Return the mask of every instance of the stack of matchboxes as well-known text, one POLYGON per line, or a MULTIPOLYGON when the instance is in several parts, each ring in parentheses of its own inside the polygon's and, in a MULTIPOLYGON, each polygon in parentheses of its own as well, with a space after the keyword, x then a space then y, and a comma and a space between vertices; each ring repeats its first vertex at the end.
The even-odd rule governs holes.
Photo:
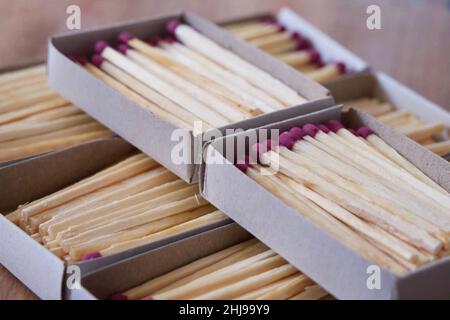
POLYGON ((49 41, 47 67, 49 89, 45 83, 44 66, 28 67, 0 74, 0 182, 3 188, 0 198, 0 262, 38 296, 45 299, 263 299, 295 300, 449 298, 450 254, 450 165, 448 161, 450 114, 383 73, 374 72, 366 63, 286 7, 277 13, 253 16, 216 24, 189 12, 119 24, 51 37, 49 41), (81 272, 81 289, 66 285, 75 267, 81 272), (373 289, 366 281, 376 271, 382 286, 373 289))

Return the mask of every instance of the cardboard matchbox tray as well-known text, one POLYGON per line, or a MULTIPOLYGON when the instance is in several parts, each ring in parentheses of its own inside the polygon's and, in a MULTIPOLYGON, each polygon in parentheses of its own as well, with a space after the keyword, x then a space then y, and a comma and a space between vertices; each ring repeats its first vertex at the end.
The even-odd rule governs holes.
MULTIPOLYGON (((0 169, 0 183, 2 190, 0 194, 0 253, 0 263, 12 273, 42 299, 64 299, 66 289, 66 277, 70 275, 66 269, 68 265, 34 240, 25 232, 6 218, 4 214, 13 211, 20 205, 43 197, 93 174, 106 167, 129 156, 136 149, 118 137, 97 140, 66 149, 35 157, 0 169)), ((114 262, 158 247, 197 233, 222 225, 230 223, 229 218, 225 220, 146 245, 113 255, 82 262, 75 263, 80 267, 81 275, 85 273, 114 262)))
POLYGON ((246 240, 253 238, 250 234, 235 223, 231 223, 172 243, 161 247, 112 264, 95 271, 82 276, 81 279, 81 288, 70 290, 67 295, 67 299, 76 300, 85 300, 108 299, 112 294, 124 291, 159 276, 221 250, 246 240))
POLYGON ((442 140, 450 139, 449 131, 450 125, 450 113, 441 107, 430 101, 417 93, 384 73, 378 72, 379 73, 361 74, 350 78, 342 79, 326 85, 331 92, 336 101, 340 103, 345 101, 367 97, 377 98, 383 102, 390 102, 395 109, 408 111, 422 119, 428 122, 441 122, 445 124, 447 128, 446 132, 439 137, 442 140))
MULTIPOLYGON (((374 264, 356 252, 350 249, 320 227, 314 224, 243 173, 232 164, 233 159, 225 159, 222 146, 231 144, 234 139, 246 144, 256 143, 255 139, 246 142, 242 137, 247 134, 254 137, 258 129, 215 140, 205 146, 206 163, 201 167, 201 189, 204 197, 259 239, 315 281, 338 299, 428 299, 437 298, 446 299, 450 298, 450 256, 423 266, 412 272, 399 276, 381 268, 381 289, 369 290, 366 284, 368 278, 367 267, 374 264), (212 156, 216 160, 225 162, 227 164, 211 163, 212 156)), ((296 126, 300 126, 306 123, 319 123, 333 119, 342 120, 348 124, 368 126, 379 136, 446 190, 450 190, 450 163, 381 123, 369 115, 353 110, 347 113, 341 114, 341 110, 338 106, 263 127, 270 129, 280 129, 280 133, 296 126)))
POLYGON ((367 73, 369 69, 368 64, 348 49, 310 23, 288 7, 284 7, 276 13, 261 13, 256 15, 248 16, 226 21, 219 22, 219 24, 224 25, 235 22, 239 22, 254 19, 275 18, 277 22, 288 30, 288 31, 297 32, 310 40, 313 46, 321 55, 322 60, 325 62, 339 61, 344 63, 350 73, 340 76, 338 79, 327 82, 331 84, 342 79, 352 78, 355 75, 367 73))
MULTIPOLYGON (((116 24, 96 29, 56 36, 50 39, 48 53, 49 81, 52 88, 125 139, 188 182, 195 182, 199 179, 196 174, 200 161, 202 141, 201 135, 194 136, 191 130, 183 130, 182 141, 171 138, 174 130, 178 128, 165 120, 159 118, 125 97, 105 83, 99 80, 67 57, 68 54, 89 56, 96 41, 101 39, 115 43, 118 34, 122 31, 128 31, 143 39, 164 33, 166 22, 175 18, 180 19, 204 35, 270 74, 288 85, 313 104, 293 106, 284 110, 266 114, 218 128, 222 133, 228 128, 238 128, 243 129, 254 128, 274 121, 278 121, 326 107, 330 106, 333 100, 326 89, 308 79, 293 69, 252 47, 239 41, 216 25, 191 13, 185 13, 116 24), (181 141, 190 153, 187 162, 176 164, 171 158, 174 147, 179 146, 181 141)), ((207 131, 202 137, 206 140, 213 138, 207 131)))

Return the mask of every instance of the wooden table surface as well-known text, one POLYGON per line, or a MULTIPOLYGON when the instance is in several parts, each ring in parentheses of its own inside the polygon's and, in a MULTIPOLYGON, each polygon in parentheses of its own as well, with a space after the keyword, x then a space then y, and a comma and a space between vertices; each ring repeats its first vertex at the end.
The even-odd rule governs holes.
MULTIPOLYGON (((8 65, 21 64, 45 58, 46 38, 55 32, 64 31, 65 25, 65 8, 70 4, 78 4, 87 20, 83 22, 82 28, 130 18, 170 12, 180 9, 189 9, 211 19, 226 19, 256 12, 275 10, 282 6, 287 5, 365 60, 375 69, 383 71, 450 111, 450 0, 358 0, 302 0, 298 1, 240 0, 197 1, 193 0, 176 1, 134 0, 132 6, 124 0, 99 0, 95 1, 79 0, 68 0, 32 1, 19 0, 12 3, 0 2, 0 30, 9 30, 5 40, 0 43, 0 69, 8 65), (371 31, 366 28, 366 7, 371 4, 378 4, 381 8, 382 30, 371 31), (43 10, 42 14, 35 14, 36 10, 43 10), (19 40, 7 41, 8 37, 19 40), (33 33, 32 40, 28 35, 33 33), (24 44, 23 39, 29 41, 24 44)), ((36 299, 35 295, 10 274, 4 267, 0 266, 0 299, 36 299)))

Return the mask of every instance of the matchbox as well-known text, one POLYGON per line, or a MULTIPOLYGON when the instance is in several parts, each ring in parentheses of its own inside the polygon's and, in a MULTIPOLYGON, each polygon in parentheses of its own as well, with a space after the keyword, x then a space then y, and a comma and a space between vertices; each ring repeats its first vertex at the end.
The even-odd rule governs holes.
POLYGON ((126 290, 158 276, 225 248, 246 240, 250 239, 251 235, 235 223, 233 223, 210 230, 134 256, 117 262, 95 271, 84 274, 81 278, 81 288, 67 291, 67 298, 73 300, 84 300, 109 299, 112 294, 126 290), (128 271, 133 269, 133 273, 128 271))
POLYGON ((333 100, 326 89, 306 78, 286 65, 239 41, 213 24, 191 13, 186 12, 181 14, 122 23, 96 29, 55 36, 49 42, 48 64, 50 85, 58 92, 81 108, 86 112, 178 175, 182 179, 191 183, 197 181, 202 144, 208 140, 224 134, 226 129, 246 129, 260 126, 270 122, 282 120, 329 106, 333 100), (261 115, 212 130, 205 131, 202 135, 186 129, 177 130, 176 126, 146 110, 92 75, 79 65, 70 60, 67 55, 83 56, 91 54, 95 42, 100 39, 115 43, 119 33, 126 31, 143 38, 162 34, 168 21, 175 18, 179 19, 200 33, 281 81, 306 99, 308 103, 261 115))
POLYGON ((415 115, 422 120, 429 123, 443 123, 447 128, 436 136, 436 140, 441 141, 449 140, 450 116, 449 112, 415 92, 398 81, 381 72, 374 73, 357 75, 352 77, 331 83, 327 85, 336 101, 340 103, 345 101, 354 100, 367 97, 377 99, 381 102, 388 102, 397 110, 402 110, 407 111, 415 115))
POLYGON ((290 32, 296 32, 312 43, 312 48, 315 48, 320 54, 321 58, 324 63, 333 62, 341 62, 346 66, 347 74, 341 75, 338 79, 330 80, 325 84, 333 84, 334 82, 351 78, 355 75, 368 73, 369 68, 368 64, 363 60, 352 52, 320 30, 291 9, 287 7, 283 7, 277 13, 261 13, 257 15, 247 16, 236 19, 218 22, 221 25, 225 25, 235 23, 243 22, 254 19, 262 19, 260 20, 275 18, 276 22, 290 32))
POLYGON ((3 214, 0 218, 0 262, 36 294, 43 299, 63 299, 67 281, 72 281, 70 277, 90 271, 114 262, 200 232, 229 223, 227 219, 159 240, 152 243, 115 254, 91 260, 68 264, 53 254, 7 218, 3 215, 16 209, 20 205, 43 197, 74 183, 99 171, 118 161, 125 159, 136 149, 118 137, 102 139, 59 151, 43 155, 4 167, 0 168, 0 183, 3 188, 0 199, 0 210, 3 214))
MULTIPOLYGON (((447 299, 450 295, 450 284, 446 280, 450 275, 450 258, 445 256, 405 273, 399 274, 382 267, 376 266, 374 262, 353 250, 317 224, 313 222, 288 205, 234 166, 236 158, 235 152, 225 153, 226 147, 232 146, 239 151, 243 145, 251 145, 255 143, 259 132, 263 129, 277 129, 282 132, 307 123, 322 123, 329 120, 340 120, 352 128, 359 126, 367 126, 388 144, 444 189, 450 191, 450 165, 447 161, 431 152, 365 113, 353 110, 342 114, 340 105, 323 110, 269 125, 242 133, 219 139, 207 144, 204 149, 205 163, 201 169, 201 188, 203 196, 247 230, 263 242, 337 298, 343 299, 447 299), (378 278, 380 285, 371 285, 374 276, 378 278), (223 184, 224 180, 232 183, 223 184)), ((268 137, 265 132, 262 137, 268 137)))

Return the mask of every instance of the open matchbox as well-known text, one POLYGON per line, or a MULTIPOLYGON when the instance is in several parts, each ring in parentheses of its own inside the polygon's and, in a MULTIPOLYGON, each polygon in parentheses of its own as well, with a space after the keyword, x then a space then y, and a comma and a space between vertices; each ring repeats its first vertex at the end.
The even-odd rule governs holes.
POLYGON ((117 292, 122 292, 128 289, 141 284, 150 279, 154 278, 190 263, 211 254, 243 241, 250 239, 251 235, 234 222, 226 225, 183 239, 129 258, 109 265, 102 268, 86 274, 81 277, 81 288, 68 291, 67 298, 73 300, 84 300, 107 299, 113 294, 117 292), (128 271, 133 269, 133 273, 128 271))
MULTIPOLYGON (((45 196, 76 182, 110 165, 127 157, 136 148, 117 137, 96 140, 61 150, 41 155, 0 168, 0 183, 2 190, 0 197, 0 252, 0 263, 42 299, 65 299, 67 287, 65 283, 68 276, 67 264, 48 250, 20 228, 3 216, 20 205, 45 196)), ((202 227, 143 246, 120 253, 74 264, 80 267, 81 275, 85 273, 115 262, 178 240, 232 222, 227 219, 222 221, 202 227)))
POLYGON ((99 80, 68 58, 66 55, 89 56, 96 41, 101 39, 115 43, 118 34, 123 31, 131 32, 141 39, 163 34, 167 21, 174 18, 180 19, 207 37, 285 83, 307 99, 309 103, 266 114, 218 128, 223 134, 227 128, 247 129, 305 114, 331 105, 333 100, 325 88, 307 78, 283 63, 241 41, 207 20, 188 12, 179 14, 116 24, 96 29, 55 36, 50 39, 48 53, 49 83, 52 88, 96 119, 186 181, 192 183, 198 180, 198 170, 201 159, 201 148, 204 142, 217 136, 217 130, 207 131, 200 135, 195 135, 189 130, 182 130, 182 142, 189 154, 184 154, 188 160, 175 164, 171 157, 174 147, 180 147, 180 139, 172 139, 173 131, 179 128, 156 116, 125 97, 105 83, 99 80))
POLYGON ((417 116, 421 119, 430 122, 443 122, 447 128, 446 132, 437 138, 440 140, 446 140, 450 138, 449 134, 450 122, 450 113, 384 73, 379 72, 375 73, 369 73, 356 75, 327 84, 326 86, 331 92, 337 103, 366 97, 377 98, 381 101, 390 102, 396 109, 408 111, 417 116))
POLYGON ((222 25, 233 23, 243 22, 247 20, 258 19, 275 18, 278 23, 289 31, 293 32, 297 32, 310 40, 313 46, 321 55, 323 62, 335 62, 339 61, 344 63, 348 69, 349 73, 341 76, 337 79, 327 82, 327 85, 336 82, 350 78, 356 75, 367 73, 369 67, 365 61, 364 61, 348 49, 310 23, 288 7, 284 7, 275 13, 262 13, 255 15, 247 16, 236 19, 218 22, 222 25))
MULTIPOLYGON (((249 146, 254 143, 259 130, 264 129, 279 129, 280 133, 296 126, 300 126, 306 123, 321 123, 333 119, 342 121, 352 127, 365 126, 370 128, 380 137, 446 190, 450 191, 450 163, 388 127, 367 114, 353 110, 342 114, 340 106, 330 108, 256 129, 215 140, 205 146, 204 151, 206 162, 201 169, 201 187, 202 195, 223 212, 279 254, 289 262, 307 275, 338 299, 447 299, 450 295, 450 282, 444 280, 450 278, 450 257, 446 257, 421 267, 414 271, 400 276, 381 268, 381 288, 370 290, 367 285, 369 275, 367 270, 373 263, 344 245, 322 229, 305 218, 234 166, 234 152, 229 157, 233 159, 227 159, 224 146, 232 146, 239 143, 249 146)), ((238 151, 240 145, 235 145, 238 151)))

